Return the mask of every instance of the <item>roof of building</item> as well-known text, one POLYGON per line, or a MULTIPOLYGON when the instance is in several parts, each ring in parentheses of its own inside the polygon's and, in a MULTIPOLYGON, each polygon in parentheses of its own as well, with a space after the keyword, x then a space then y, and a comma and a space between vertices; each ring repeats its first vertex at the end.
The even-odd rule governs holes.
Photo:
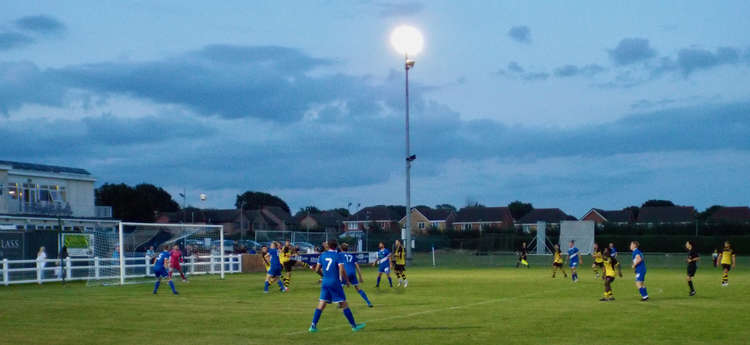
POLYGON ((295 220, 290 213, 280 207, 276 206, 263 206, 262 210, 266 219, 273 223, 277 223, 280 221, 286 224, 296 224, 295 220))
POLYGON ((328 227, 338 227, 345 218, 340 213, 333 211, 325 211, 320 213, 304 214, 300 215, 294 218, 298 222, 302 221, 305 217, 312 217, 319 226, 328 227))
POLYGON ((558 208, 541 208, 539 209, 534 209, 519 219, 517 223, 524 224, 534 224, 540 221, 543 221, 549 223, 558 223, 565 220, 572 220, 574 221, 578 219, 573 216, 567 214, 558 208))
POLYGON ((457 212, 455 222, 459 223, 494 222, 512 223, 513 219, 508 207, 465 207, 457 212))
POLYGON ((42 172, 49 173, 65 173, 85 175, 91 175, 91 173, 84 169, 67 167, 40 164, 9 161, 0 160, 0 165, 5 165, 9 166, 13 169, 32 171, 42 172))
POLYGON ((690 222, 695 220, 695 209, 691 206, 668 206, 664 207, 644 207, 640 208, 637 221, 640 223, 671 223, 690 222))
POLYGON ((715 211, 709 218, 710 220, 730 222, 746 222, 750 221, 750 207, 744 206, 737 207, 722 207, 715 211))
POLYGON ((354 214, 348 217, 346 221, 354 222, 371 221, 398 221, 400 217, 390 208, 384 205, 379 205, 375 206, 371 206, 363 208, 354 214))
POLYGON ((629 222, 633 221, 633 215, 631 210, 623 209, 625 210, 606 210, 598 209, 594 208, 593 211, 595 211, 603 217, 607 222, 618 223, 622 223, 629 222))
POLYGON ((420 206, 415 208, 430 221, 437 221, 446 220, 450 216, 453 211, 449 209, 433 209, 429 207, 420 206))

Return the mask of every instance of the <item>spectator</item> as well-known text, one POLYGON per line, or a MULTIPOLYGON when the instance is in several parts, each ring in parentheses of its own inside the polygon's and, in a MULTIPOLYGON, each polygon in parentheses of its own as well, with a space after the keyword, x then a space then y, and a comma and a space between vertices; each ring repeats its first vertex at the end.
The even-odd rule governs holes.
POLYGON ((36 261, 37 259, 37 269, 41 270, 41 278, 44 279, 44 275, 45 273, 44 271, 46 264, 47 255, 44 246, 41 246, 38 251, 36 261))

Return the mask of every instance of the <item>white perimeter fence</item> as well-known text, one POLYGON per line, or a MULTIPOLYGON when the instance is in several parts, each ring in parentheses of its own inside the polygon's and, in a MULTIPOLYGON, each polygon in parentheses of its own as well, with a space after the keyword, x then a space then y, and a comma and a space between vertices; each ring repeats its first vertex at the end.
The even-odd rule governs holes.
MULTIPOLYGON (((124 278, 145 278, 153 276, 151 257, 128 257, 122 260, 125 266, 121 266, 120 258, 64 258, 62 268, 59 259, 37 260, 13 260, 3 259, 0 263, 0 284, 4 285, 29 283, 62 282, 64 273, 64 281, 89 280, 118 280, 124 276, 124 278), (125 268, 126 275, 121 276, 120 271, 121 267, 125 268)), ((185 257, 182 264, 183 272, 189 275, 218 274, 222 275, 242 272, 242 261, 240 255, 219 255, 217 256, 193 256, 185 257)))

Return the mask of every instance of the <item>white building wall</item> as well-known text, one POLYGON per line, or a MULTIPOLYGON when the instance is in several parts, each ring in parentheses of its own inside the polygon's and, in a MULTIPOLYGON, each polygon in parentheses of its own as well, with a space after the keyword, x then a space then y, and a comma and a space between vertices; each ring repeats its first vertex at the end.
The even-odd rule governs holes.
POLYGON ((2 185, 2 189, 0 195, 0 213, 8 213, 8 208, 6 198, 7 200, 8 194, 7 186, 8 180, 7 171, 0 167, 0 185, 2 185))
POLYGON ((68 194, 67 199, 71 207, 74 217, 93 217, 96 215, 95 210, 94 181, 84 181, 68 180, 67 183, 68 194))

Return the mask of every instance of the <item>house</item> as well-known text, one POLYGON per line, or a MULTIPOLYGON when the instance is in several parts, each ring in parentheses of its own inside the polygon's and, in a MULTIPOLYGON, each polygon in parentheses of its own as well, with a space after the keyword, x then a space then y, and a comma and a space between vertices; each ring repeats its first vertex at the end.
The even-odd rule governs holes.
POLYGON ((343 221, 346 231, 359 230, 379 230, 387 232, 398 231, 400 230, 399 221, 402 217, 393 210, 393 209, 383 205, 377 205, 363 208, 343 221))
MULTIPOLYGON (((448 229, 452 229, 452 225, 455 219, 456 214, 453 210, 447 209, 434 209, 424 206, 419 206, 411 209, 411 217, 412 231, 417 230, 424 232, 431 228, 443 231, 448 229)), ((406 227, 406 215, 399 222, 401 228, 406 227)))
POLYGON ((549 228, 560 228, 560 221, 570 220, 574 221, 577 220, 575 217, 567 214, 558 208, 540 208, 538 209, 534 209, 522 217, 516 222, 518 226, 522 228, 525 232, 536 231, 538 222, 545 222, 549 228))
POLYGON ((453 224, 453 229, 459 231, 482 230, 485 228, 491 228, 495 229, 512 227, 514 223, 512 215, 508 207, 465 207, 457 212, 453 224))
POLYGON ((242 212, 238 209, 200 209, 188 208, 182 211, 174 212, 166 212, 158 214, 156 218, 156 223, 195 223, 200 224, 223 225, 224 229, 226 235, 239 234, 243 228, 246 234, 258 230, 288 230, 296 228, 296 224, 290 215, 283 209, 276 207, 265 207, 258 210, 246 210, 242 212))
POLYGON ((694 207, 690 206, 667 206, 663 207, 640 207, 637 219, 637 223, 642 225, 669 224, 689 224, 695 222, 696 211, 694 207))
POLYGON ((709 216, 708 220, 714 222, 727 223, 746 224, 750 224, 750 207, 744 206, 740 206, 738 207, 722 207, 717 210, 709 216))
POLYGON ((339 213, 334 211, 327 211, 319 213, 313 213, 301 214, 294 219, 301 229, 309 230, 310 229, 323 230, 327 232, 338 232, 343 229, 343 221, 346 218, 339 213))
POLYGON ((0 164, 0 230, 0 259, 33 259, 39 246, 46 246, 48 257, 56 257, 60 238, 55 230, 66 232, 76 232, 91 231, 97 229, 113 231, 117 229, 118 221, 111 218, 112 214, 110 207, 96 207, 94 187, 96 180, 86 169, 9 161, 2 160, 0 164))
POLYGON ((89 172, 83 169, 48 165, 7 161, 0 161, 0 214, 20 214, 53 216, 96 217, 96 211, 94 193, 94 184, 96 180, 89 172))
POLYGON ((585 214, 580 220, 587 220, 594 221, 598 225, 606 223, 619 224, 619 225, 632 223, 635 220, 632 211, 628 209, 618 210, 605 210, 593 208, 585 214))

